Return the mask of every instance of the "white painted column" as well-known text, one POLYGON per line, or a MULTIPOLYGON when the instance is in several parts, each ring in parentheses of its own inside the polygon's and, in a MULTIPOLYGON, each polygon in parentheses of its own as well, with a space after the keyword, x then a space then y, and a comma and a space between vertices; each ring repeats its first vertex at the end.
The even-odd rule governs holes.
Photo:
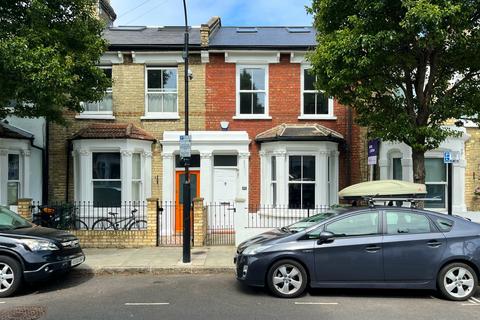
POLYGON ((250 153, 246 152, 244 153, 239 153, 239 161, 238 165, 239 171, 239 184, 238 197, 235 202, 238 202, 243 200, 248 207, 249 201, 248 203, 249 182, 249 159, 250 153))
POLYGON ((173 202, 174 200, 175 183, 174 170, 174 157, 173 153, 163 153, 162 156, 163 164, 162 187, 162 201, 168 201, 173 202))
POLYGON ((88 150, 82 149, 78 150, 79 158, 78 165, 79 163, 79 168, 78 172, 80 173, 79 182, 80 188, 79 197, 78 201, 93 201, 93 193, 92 170, 92 153, 88 150))
POLYGON ((388 160, 389 159, 379 159, 378 163, 380 172, 380 180, 383 180, 390 179, 389 173, 388 160))
POLYGON ((127 150, 123 149, 125 150, 121 150, 121 171, 122 191, 121 196, 122 202, 128 201, 132 201, 132 169, 133 171, 132 154, 133 153, 131 150, 127 150))
POLYGON ((260 204, 272 204, 273 199, 271 199, 271 195, 269 185, 271 181, 271 166, 268 165, 269 158, 264 150, 259 152, 260 158, 260 204))
POLYGON ((339 202, 338 194, 339 188, 339 152, 337 151, 333 151, 330 155, 330 205, 338 204, 339 202))
POLYGON ((31 150, 27 149, 23 149, 21 153, 23 159, 23 163, 22 174, 23 178, 21 182, 22 187, 22 191, 19 197, 24 198, 31 198, 30 189, 30 162, 31 150))
POLYGON ((144 187, 143 188, 144 199, 142 200, 145 200, 151 197, 152 191, 152 152, 143 152, 142 154, 143 160, 144 170, 142 170, 143 178, 142 183, 144 187))
POLYGON ((274 151, 273 155, 276 156, 277 174, 277 205, 280 207, 288 207, 288 167, 287 163, 288 159, 287 154, 285 150, 274 151))
POLYGON ((213 188, 214 184, 213 167, 213 157, 212 153, 201 153, 200 156, 200 194, 204 199, 204 203, 208 204, 213 202, 213 188))
POLYGON ((466 160, 463 159, 456 163, 453 164, 453 195, 452 210, 455 212, 463 212, 467 211, 465 200, 465 176, 466 160))
POLYGON ((316 161, 318 166, 317 172, 318 176, 316 179, 316 205, 321 205, 321 206, 329 204, 328 193, 328 160, 329 152, 323 151, 318 152, 318 160, 316 161))
POLYGON ((8 150, 6 149, 0 149, 0 204, 6 205, 7 203, 7 190, 8 170, 8 150))
POLYGON ((413 160, 410 158, 403 158, 401 159, 402 169, 402 178, 404 181, 408 181, 413 182, 413 160))

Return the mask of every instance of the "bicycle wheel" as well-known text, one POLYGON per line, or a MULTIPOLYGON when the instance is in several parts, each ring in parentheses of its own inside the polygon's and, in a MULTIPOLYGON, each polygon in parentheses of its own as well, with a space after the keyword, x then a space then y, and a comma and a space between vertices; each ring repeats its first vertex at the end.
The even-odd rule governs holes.
POLYGON ((102 218, 98 220, 92 225, 92 230, 116 230, 115 225, 109 220, 105 218, 102 218))
POLYGON ((73 219, 75 220, 71 220, 68 227, 68 230, 88 230, 88 227, 86 223, 79 219, 73 219))
POLYGON ((147 221, 145 220, 138 220, 136 221, 132 221, 128 227, 128 230, 146 230, 147 228, 147 221))

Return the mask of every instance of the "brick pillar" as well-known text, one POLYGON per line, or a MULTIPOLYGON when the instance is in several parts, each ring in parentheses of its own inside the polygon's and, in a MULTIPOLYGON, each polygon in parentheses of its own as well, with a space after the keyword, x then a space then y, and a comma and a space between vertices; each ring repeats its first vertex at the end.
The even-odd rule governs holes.
POLYGON ((157 206, 158 198, 148 198, 147 201, 147 224, 148 244, 145 245, 148 245, 155 246, 157 243, 157 206))
POLYGON ((21 198, 23 199, 18 199, 17 206, 17 213, 22 217, 30 221, 32 220, 32 213, 31 211, 32 199, 28 198, 21 198))
POLYGON ((194 244, 195 247, 204 246, 206 237, 207 226, 207 222, 206 211, 203 205, 203 198, 195 198, 193 201, 193 210, 194 244))

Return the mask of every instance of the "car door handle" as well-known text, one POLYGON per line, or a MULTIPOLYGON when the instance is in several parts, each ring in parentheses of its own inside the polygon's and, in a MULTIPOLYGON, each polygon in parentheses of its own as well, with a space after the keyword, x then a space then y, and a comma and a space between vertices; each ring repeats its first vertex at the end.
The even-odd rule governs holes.
POLYGON ((372 246, 367 246, 365 250, 368 252, 373 253, 377 252, 382 248, 376 245, 370 245, 372 246))
POLYGON ((427 245, 432 248, 436 248, 442 245, 442 243, 436 240, 432 240, 428 242, 427 245))

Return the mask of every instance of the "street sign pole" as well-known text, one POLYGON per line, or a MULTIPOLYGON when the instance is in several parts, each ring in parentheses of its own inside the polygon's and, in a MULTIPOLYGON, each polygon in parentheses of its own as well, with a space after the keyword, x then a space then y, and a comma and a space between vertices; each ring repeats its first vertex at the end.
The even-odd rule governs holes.
POLYGON ((447 181, 448 181, 447 188, 447 205, 448 215, 452 215, 452 211, 453 183, 453 163, 451 162, 450 161, 447 165, 447 176, 448 174, 447 181))
MULTIPOLYGON (((191 200, 191 192, 189 168, 190 162, 190 157, 185 157, 184 159, 185 173, 185 180, 183 188, 183 250, 183 263, 190 263, 191 259, 190 236, 190 222, 191 200)), ((189 32, 187 16, 186 0, 183 0, 185 24, 184 47, 184 63, 185 99, 185 137, 189 139, 189 93, 188 88, 189 76, 188 72, 189 66, 188 45, 189 47, 189 32)))

